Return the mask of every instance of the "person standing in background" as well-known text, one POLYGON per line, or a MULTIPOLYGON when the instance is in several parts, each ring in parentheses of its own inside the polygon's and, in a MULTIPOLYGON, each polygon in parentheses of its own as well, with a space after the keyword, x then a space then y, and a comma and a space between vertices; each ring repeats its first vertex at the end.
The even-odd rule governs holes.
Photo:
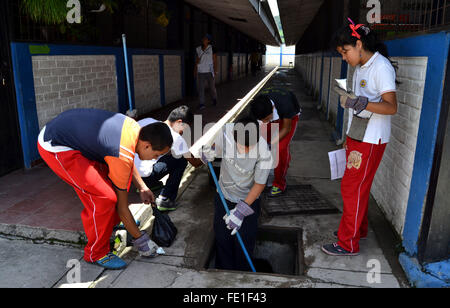
POLYGON ((210 34, 206 34, 202 41, 202 46, 199 46, 196 50, 196 64, 194 70, 194 75, 197 79, 197 83, 200 103, 197 110, 201 110, 205 109, 205 89, 207 83, 211 93, 214 107, 217 105, 217 94, 215 86, 215 76, 218 72, 217 67, 217 53, 215 48, 212 44, 212 37, 210 34))

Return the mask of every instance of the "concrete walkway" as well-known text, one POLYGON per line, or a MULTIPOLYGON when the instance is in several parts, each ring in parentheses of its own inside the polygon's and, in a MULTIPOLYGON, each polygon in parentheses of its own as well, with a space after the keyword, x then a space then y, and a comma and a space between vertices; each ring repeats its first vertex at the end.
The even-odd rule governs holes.
MULTIPOLYGON (((301 270, 298 277, 276 274, 258 274, 209 270, 205 269, 213 242, 213 199, 215 191, 210 185, 207 168, 202 167, 188 174, 179 200, 181 207, 169 215, 178 229, 178 236, 172 247, 165 249, 166 255, 151 259, 142 259, 132 251, 125 251, 123 256, 129 265, 124 271, 106 271, 82 261, 82 248, 52 245, 35 239, 35 243, 14 238, 0 239, 0 287, 85 287, 108 288, 124 287, 187 288, 275 288, 348 287, 393 288, 406 287, 404 276, 399 268, 392 238, 376 211, 376 204, 371 204, 372 209, 369 215, 378 219, 371 219, 369 238, 361 243, 361 256, 337 258, 325 255, 320 250, 321 245, 334 242, 332 233, 337 230, 341 214, 307 215, 296 215, 273 217, 262 215, 260 225, 265 228, 301 228, 300 252, 301 270), (68 260, 80 260, 80 284, 70 284, 73 272, 67 266, 68 260), (379 276, 369 274, 379 269, 379 276)), ((316 108, 316 103, 306 95, 303 84, 293 69, 276 76, 274 80, 288 85, 297 95, 304 111, 291 150, 293 159, 288 175, 289 185, 310 184, 320 192, 332 205, 341 210, 340 181, 331 181, 327 153, 338 148, 330 139, 331 129, 328 123, 322 120, 316 108)), ((218 91, 229 99, 223 106, 224 110, 234 102, 245 94, 257 80, 243 80, 223 86, 218 91), (241 93, 229 92, 237 83, 241 84, 241 93)))

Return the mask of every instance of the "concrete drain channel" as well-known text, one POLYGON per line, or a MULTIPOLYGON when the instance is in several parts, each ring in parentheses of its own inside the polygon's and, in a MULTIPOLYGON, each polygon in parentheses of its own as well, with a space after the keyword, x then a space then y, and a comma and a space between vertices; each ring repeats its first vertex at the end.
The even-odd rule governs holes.
MULTIPOLYGON (((264 226, 258 229, 257 241, 252 260, 258 274, 281 276, 293 276, 297 277, 303 275, 305 270, 304 261, 304 257, 302 241, 302 229, 296 228, 270 227, 264 226)), ((218 271, 215 267, 215 261, 214 240, 203 269, 218 271)))

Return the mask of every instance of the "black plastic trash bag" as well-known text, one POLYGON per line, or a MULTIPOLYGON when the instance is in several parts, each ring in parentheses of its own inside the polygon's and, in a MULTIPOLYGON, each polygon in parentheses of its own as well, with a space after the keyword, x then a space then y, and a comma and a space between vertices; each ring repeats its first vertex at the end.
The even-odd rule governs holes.
POLYGON ((173 223, 168 215, 161 213, 157 208, 153 208, 155 218, 152 235, 152 239, 158 246, 165 247, 170 247, 175 239, 177 233, 177 229, 173 223))

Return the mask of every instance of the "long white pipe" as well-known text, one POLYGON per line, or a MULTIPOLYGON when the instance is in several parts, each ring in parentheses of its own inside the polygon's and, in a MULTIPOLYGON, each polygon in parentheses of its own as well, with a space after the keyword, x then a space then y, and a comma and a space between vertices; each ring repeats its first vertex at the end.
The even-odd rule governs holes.
POLYGON ((190 151, 194 157, 199 158, 201 157, 201 150, 203 146, 211 146, 214 142, 217 135, 225 124, 233 122, 239 115, 247 106, 250 102, 256 95, 265 85, 276 72, 279 68, 278 66, 275 68, 237 104, 209 130, 190 148, 190 151))

